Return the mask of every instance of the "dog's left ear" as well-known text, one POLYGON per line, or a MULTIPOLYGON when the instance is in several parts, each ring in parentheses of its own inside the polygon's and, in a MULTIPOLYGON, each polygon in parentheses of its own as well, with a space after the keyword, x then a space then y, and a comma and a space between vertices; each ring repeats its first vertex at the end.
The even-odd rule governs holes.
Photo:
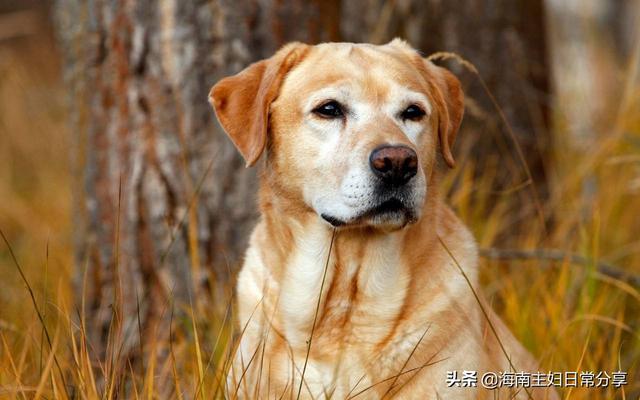
POLYGON ((254 63, 236 75, 222 79, 213 86, 209 95, 209 100, 213 107, 217 117, 223 128, 245 160, 247 168, 251 166, 258 160, 266 145, 268 129, 269 111, 270 105, 276 98, 283 80, 286 75, 294 66, 300 62, 306 53, 308 46, 300 43, 290 43, 282 48, 271 58, 254 63))
POLYGON ((431 89, 435 106, 439 115, 438 128, 438 134, 442 155, 448 166, 452 168, 455 166, 455 161, 452 151, 456 136, 462 120, 464 112, 464 96, 460 82, 451 72, 444 68, 437 66, 430 61, 422 58, 420 62, 426 80, 431 89))

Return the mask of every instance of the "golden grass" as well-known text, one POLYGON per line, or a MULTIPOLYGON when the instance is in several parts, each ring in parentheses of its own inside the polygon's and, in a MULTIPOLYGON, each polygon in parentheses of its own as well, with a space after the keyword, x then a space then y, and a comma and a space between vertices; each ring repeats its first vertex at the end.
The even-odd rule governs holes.
MULTIPOLYGON (((121 380, 127 380, 126 398, 222 398, 225 382, 223 376, 234 348, 229 323, 230 306, 223 317, 197 303, 186 306, 189 321, 174 321, 170 343, 145 343, 149 355, 163 349, 170 357, 145 359, 143 365, 128 365, 122 370, 114 370, 108 358, 98 365, 92 364, 92 351, 84 337, 84 325, 72 303, 72 281, 70 137, 63 110, 64 90, 58 76, 57 56, 48 42, 21 40, 0 46, 0 227, 9 240, 29 282, 52 343, 50 347, 26 289, 5 244, 0 245, 0 398, 21 399, 114 398, 121 380), (64 372, 65 386, 56 365, 57 361, 64 372), (170 383, 159 381, 159 377, 169 377, 170 383)), ((544 371, 629 371, 629 384, 624 390, 569 388, 561 393, 571 399, 637 398, 640 392, 640 288, 597 271, 597 261, 605 261, 640 276, 640 156, 640 114, 640 99, 637 80, 629 78, 611 119, 602 123, 606 130, 585 153, 568 145, 565 132, 558 131, 550 201, 542 211, 555 222, 545 236, 532 207, 526 217, 532 220, 508 245, 520 249, 550 249, 579 254, 591 262, 576 264, 566 261, 481 259, 483 291, 517 337, 540 359, 544 371), (583 193, 586 180, 596 189, 590 194, 583 193)), ((494 193, 495 177, 504 160, 489 160, 481 174, 475 174, 473 165, 466 164, 449 175, 450 203, 472 229, 482 248, 501 247, 500 238, 511 229, 514 199, 530 195, 530 186, 513 182, 512 190, 494 193)), ((516 158, 511 165, 521 168, 516 158)))

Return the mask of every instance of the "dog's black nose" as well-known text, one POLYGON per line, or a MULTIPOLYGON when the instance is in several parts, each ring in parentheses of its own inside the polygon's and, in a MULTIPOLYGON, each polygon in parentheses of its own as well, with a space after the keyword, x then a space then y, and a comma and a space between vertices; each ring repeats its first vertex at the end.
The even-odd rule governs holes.
POLYGON ((370 166, 375 175, 387 184, 396 185, 402 185, 408 182, 417 173, 418 161, 415 151, 405 146, 399 146, 385 145, 375 149, 370 155, 369 160, 370 166))

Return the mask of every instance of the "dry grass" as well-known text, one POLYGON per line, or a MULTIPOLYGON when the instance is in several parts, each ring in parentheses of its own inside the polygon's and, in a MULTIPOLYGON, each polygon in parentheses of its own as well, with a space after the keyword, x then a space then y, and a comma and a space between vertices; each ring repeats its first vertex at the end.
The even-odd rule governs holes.
MULTIPOLYGON (((169 353, 169 357, 146 359, 143 365, 128 365, 122 370, 113 370, 108 358, 98 365, 90 364, 92 349, 86 345, 82 320, 78 321, 78 310, 72 306, 72 281, 70 140, 63 110, 64 91, 58 78, 58 59, 49 42, 19 39, 0 42, 0 227, 10 242, 29 282, 51 342, 50 346, 24 284, 6 246, 0 242, 0 398, 113 398, 122 379, 130 380, 126 398, 165 398, 167 386, 173 388, 172 398, 221 398, 224 389, 222 377, 233 345, 230 339, 228 306, 226 316, 215 315, 198 304, 187 305, 190 320, 175 321, 170 343, 149 343, 144 346, 169 353), (159 382, 157 376, 170 377, 171 382, 159 382)), ((573 149, 561 129, 557 135, 555 164, 551 184, 552 196, 542 211, 555 222, 545 235, 532 207, 523 216, 532 220, 509 245, 521 249, 552 249, 578 254, 593 262, 574 264, 567 261, 482 259, 483 290, 518 338, 541 360, 543 370, 564 371, 629 371, 629 384, 623 391, 610 389, 565 389, 562 394, 571 399, 638 398, 640 391, 640 296, 639 287, 601 273, 596 269, 596 261, 607 261, 630 273, 640 275, 640 149, 640 91, 630 72, 621 70, 623 93, 601 126, 606 127, 587 152, 573 149), (585 194, 586 184, 593 189, 585 194)), ((482 248, 501 247, 500 239, 512 226, 514 199, 530 196, 530 187, 513 183, 515 189, 498 194, 492 191, 498 171, 505 161, 495 158, 477 175, 472 165, 464 165, 449 176, 450 201, 464 221, 472 228, 482 248)))

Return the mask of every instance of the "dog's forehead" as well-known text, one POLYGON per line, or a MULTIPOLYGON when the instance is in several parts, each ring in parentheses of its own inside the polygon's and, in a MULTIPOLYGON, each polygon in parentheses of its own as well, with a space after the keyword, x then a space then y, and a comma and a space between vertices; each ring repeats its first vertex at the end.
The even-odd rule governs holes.
POLYGON ((381 92, 392 82, 415 91, 425 91, 424 78, 414 64, 416 55, 413 50, 392 45, 378 45, 345 43, 326 43, 313 46, 305 58, 287 77, 282 89, 288 92, 303 95, 329 86, 349 84, 365 88, 372 93, 381 92))

